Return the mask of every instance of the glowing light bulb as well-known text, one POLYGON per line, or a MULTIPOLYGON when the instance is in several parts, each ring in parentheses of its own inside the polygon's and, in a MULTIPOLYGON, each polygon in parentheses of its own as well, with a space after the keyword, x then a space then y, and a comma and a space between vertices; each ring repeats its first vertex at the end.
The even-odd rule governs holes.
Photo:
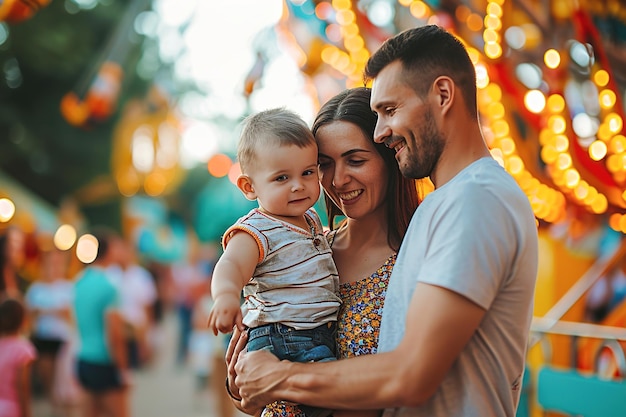
POLYGON ((77 234, 75 229, 72 225, 66 224, 62 224, 57 230, 54 235, 53 240, 56 247, 60 250, 64 251, 69 249, 73 246, 76 241, 77 234))
POLYGON ((556 160, 556 164, 559 170, 565 171, 566 170, 572 166, 572 159, 570 155, 566 153, 562 153, 560 154, 559 154, 556 160))
POLYGON ((572 189, 578 185, 580 180, 580 175, 577 170, 571 168, 565 171, 565 183, 568 188, 572 189))
POLYGON ((593 76, 593 80, 597 86, 602 87, 606 86, 608 83, 610 78, 608 72, 604 70, 598 70, 593 76))
POLYGON ((547 121, 548 127, 549 129, 556 134, 561 134, 565 132, 566 126, 565 118, 559 115, 553 115, 548 118, 548 123, 547 121))
POLYGON ((537 90, 529 90, 524 97, 524 103, 526 108, 531 112, 536 114, 540 113, 544 110, 546 103, 546 99, 544 95, 541 91, 537 90))
POLYGON ((15 213, 15 205, 10 199, 6 198, 0 198, 0 222, 7 222, 12 219, 15 213))
POLYGON ((594 213, 599 214, 606 212, 606 211, 608 207, 608 201, 606 197, 602 194, 599 193, 596 197, 591 204, 591 209, 594 213))
POLYGON ((554 49, 548 49, 544 54, 544 62, 548 68, 552 69, 556 69, 560 65, 561 59, 559 52, 554 49))
POLYGON ((99 243, 96 237, 90 234, 86 234, 81 236, 78 240, 76 248, 76 254, 78 259, 83 263, 88 264, 94 261, 97 255, 99 243))
POLYGON ((595 140, 589 147, 588 152, 592 160, 598 161, 602 159, 606 156, 608 149, 606 143, 599 140, 595 140))
POLYGON ((599 93, 599 102, 601 107, 605 109, 611 109, 614 105, 616 101, 616 94, 612 90, 607 89, 603 90, 599 93))
POLYGON ((558 94, 553 94, 551 95, 550 95, 547 102, 547 106, 549 110, 553 113, 559 113, 563 111, 565 107, 565 102, 564 97, 558 94))

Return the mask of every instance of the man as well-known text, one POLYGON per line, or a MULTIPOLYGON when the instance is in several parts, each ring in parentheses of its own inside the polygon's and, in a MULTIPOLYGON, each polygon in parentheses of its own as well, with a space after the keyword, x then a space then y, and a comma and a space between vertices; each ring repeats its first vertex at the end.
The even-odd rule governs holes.
POLYGON ((428 26, 408 30, 388 40, 368 61, 366 75, 373 80, 371 107, 378 115, 375 140, 395 150, 398 163, 404 175, 413 178, 430 177, 435 186, 416 211, 401 247, 388 290, 383 313, 378 354, 328 363, 302 364, 279 362, 270 355, 254 352, 241 354, 235 368, 243 407, 253 409, 278 399, 336 409, 386 409, 384 416, 514 416, 518 404, 532 310, 532 304, 537 268, 537 235, 534 217, 527 198, 511 177, 491 157, 483 138, 478 118, 474 68, 463 45, 447 31, 435 26, 428 26))
POLYGON ((128 366, 133 369, 140 369, 149 361, 152 350, 149 339, 150 330, 153 330, 154 321, 152 312, 153 306, 157 298, 157 288, 149 271, 139 264, 134 243, 128 240, 120 238, 117 243, 119 255, 119 259, 107 268, 107 274, 118 289, 120 298, 120 311, 124 320, 125 335, 127 350, 128 366))
POLYGON ((129 376, 127 366, 127 355, 123 332, 124 321, 120 309, 119 292, 106 270, 119 259, 120 237, 113 231, 103 228, 96 228, 93 233, 98 243, 95 260, 84 269, 77 278, 74 285, 74 314, 78 331, 77 374, 78 380, 86 394, 86 406, 90 411, 90 416, 110 415, 118 417, 126 417, 130 415, 129 391, 129 376))

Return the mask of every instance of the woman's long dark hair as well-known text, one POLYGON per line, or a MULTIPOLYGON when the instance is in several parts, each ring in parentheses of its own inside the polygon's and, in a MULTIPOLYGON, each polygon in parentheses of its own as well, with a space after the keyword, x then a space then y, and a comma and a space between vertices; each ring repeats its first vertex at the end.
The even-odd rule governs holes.
MULTIPOLYGON (((375 148, 383 159, 388 172, 388 179, 386 199, 388 204, 388 209, 386 214, 388 225, 388 243, 390 247, 397 251, 401 243, 411 218, 420 201, 415 180, 406 178, 401 174, 393 151, 382 144, 374 143, 373 138, 377 117, 370 107, 370 101, 371 89, 362 87, 345 90, 332 98, 322 106, 313 124, 312 131, 315 136, 320 128, 335 121, 344 121, 349 122, 360 128, 366 137, 373 141, 375 148)), ((330 228, 335 229, 335 217, 343 215, 339 207, 325 194, 326 209, 330 228)))

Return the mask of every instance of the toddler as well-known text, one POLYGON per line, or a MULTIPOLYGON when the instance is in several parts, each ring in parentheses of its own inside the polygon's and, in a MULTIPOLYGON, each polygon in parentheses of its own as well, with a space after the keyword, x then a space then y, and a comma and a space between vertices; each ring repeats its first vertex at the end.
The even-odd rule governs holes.
MULTIPOLYGON (((312 207, 320 195, 318 172, 318 149, 314 138, 305 122, 296 114, 284 109, 270 109, 247 118, 244 123, 237 154, 242 174, 237 180, 237 186, 248 200, 257 200, 258 206, 227 229, 222 240, 224 252, 215 266, 211 288, 214 304, 209 315, 209 327, 215 332, 230 333, 235 326, 248 328, 248 350, 268 349, 281 359, 302 362, 335 360, 336 356, 336 321, 340 300, 338 296, 338 275, 333 261, 330 247, 324 235, 320 219, 312 207), (240 299, 243 288, 244 304, 240 308, 240 299)), ((307 416, 328 416, 328 411, 304 406, 307 416)))

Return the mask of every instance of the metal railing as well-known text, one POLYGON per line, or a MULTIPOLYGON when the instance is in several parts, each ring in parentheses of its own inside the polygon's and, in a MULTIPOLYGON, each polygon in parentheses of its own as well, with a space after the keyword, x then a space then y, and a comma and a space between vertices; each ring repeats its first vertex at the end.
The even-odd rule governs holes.
MULTIPOLYGON (((613 250, 612 252, 597 260, 585 274, 578 280, 574 284, 552 307, 543 317, 534 316, 531 328, 532 333, 529 342, 530 348, 540 341, 545 333, 577 335, 568 333, 561 333, 562 331, 595 333, 599 332, 626 331, 626 329, 615 327, 595 325, 587 323, 564 322, 560 319, 570 310, 575 303, 579 301, 596 282, 619 263, 621 258, 626 256, 626 239, 623 239, 620 245, 613 250)), ((593 336, 583 336, 581 333, 580 337, 585 337, 596 338, 593 336)), ((603 339, 606 337, 597 337, 603 339)))

